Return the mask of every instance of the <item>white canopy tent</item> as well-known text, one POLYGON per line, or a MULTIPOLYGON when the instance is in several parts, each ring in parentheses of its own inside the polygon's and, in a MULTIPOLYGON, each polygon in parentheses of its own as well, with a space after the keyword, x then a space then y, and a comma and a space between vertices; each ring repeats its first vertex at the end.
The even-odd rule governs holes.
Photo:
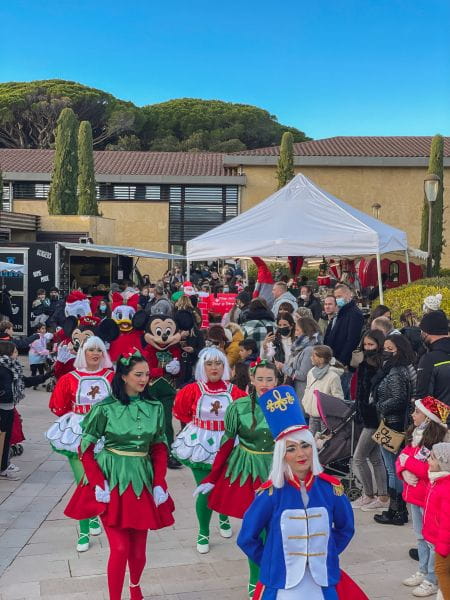
POLYGON ((285 186, 251 209, 223 224, 187 242, 187 257, 189 261, 235 256, 283 257, 292 256, 360 256, 375 255, 377 260, 380 300, 383 301, 381 273, 381 255, 388 252, 401 251, 405 252, 408 277, 410 281, 409 257, 406 233, 388 225, 352 207, 319 187, 304 175, 298 174, 285 186))

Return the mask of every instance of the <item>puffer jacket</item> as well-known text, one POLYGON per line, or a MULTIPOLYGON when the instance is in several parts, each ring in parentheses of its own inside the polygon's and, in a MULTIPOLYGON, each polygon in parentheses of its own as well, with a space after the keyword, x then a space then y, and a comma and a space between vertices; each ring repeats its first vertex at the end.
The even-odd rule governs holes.
POLYGON ((430 483, 425 503, 423 522, 424 523, 422 533, 426 541, 433 544, 436 553, 444 557, 450 555, 450 473, 442 472, 442 476, 430 483))
POLYGON ((341 377, 344 372, 344 369, 330 365, 328 371, 322 378, 318 379, 314 377, 313 369, 310 370, 307 375, 306 387, 302 401, 304 411, 311 417, 319 417, 320 415, 318 409, 316 396, 314 392, 317 391, 322 392, 331 396, 344 399, 344 396, 341 383, 341 377))
POLYGON ((407 420, 407 412, 411 397, 411 385, 409 372, 407 367, 403 366, 393 366, 379 384, 375 391, 375 397, 377 412, 379 419, 383 419, 387 426, 397 431, 404 431, 407 420))
POLYGON ((401 452, 395 463, 397 477, 403 481, 403 490, 402 495, 404 500, 409 503, 423 507, 424 506, 429 485, 428 470, 428 463, 426 459, 420 457, 421 446, 417 446, 407 445, 401 452), (418 479, 417 485, 413 486, 406 483, 403 479, 402 474, 405 470, 409 471, 415 475, 418 479), (408 456, 405 463, 402 465, 399 458, 402 454, 408 456))
POLYGON ((363 360, 360 364, 357 371, 357 381, 356 402, 355 406, 357 411, 358 416, 364 427, 372 429, 376 429, 379 424, 379 420, 376 408, 376 404, 372 401, 371 392, 372 387, 371 382, 378 369, 375 365, 372 365, 365 360, 363 360))

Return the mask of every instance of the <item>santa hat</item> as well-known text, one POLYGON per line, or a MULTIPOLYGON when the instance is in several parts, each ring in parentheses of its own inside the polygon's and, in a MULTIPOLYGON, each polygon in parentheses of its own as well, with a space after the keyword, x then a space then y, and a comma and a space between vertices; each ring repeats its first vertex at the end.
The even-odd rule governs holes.
POLYGON ((69 294, 66 298, 65 305, 65 312, 66 316, 74 316, 89 315, 91 312, 91 308, 89 300, 87 296, 83 293, 77 290, 75 290, 69 294))
POLYGON ((447 428, 447 420, 450 413, 450 409, 447 405, 435 398, 431 396, 424 397, 426 398, 416 400, 415 403, 416 408, 418 409, 432 421, 446 428, 447 428))
POLYGON ((431 311, 435 311, 439 310, 441 305, 442 299, 442 294, 439 293, 434 296, 432 295, 426 297, 423 302, 423 312, 425 313, 431 311))
POLYGON ((183 284, 183 293, 188 296, 191 296, 196 294, 196 290, 194 288, 193 284, 189 281, 185 281, 183 284))

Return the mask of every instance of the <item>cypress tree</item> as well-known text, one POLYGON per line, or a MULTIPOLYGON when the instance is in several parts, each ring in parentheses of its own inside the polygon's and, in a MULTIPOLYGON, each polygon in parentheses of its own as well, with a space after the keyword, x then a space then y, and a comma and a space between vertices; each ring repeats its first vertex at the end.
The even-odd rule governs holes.
POLYGON ((71 108, 63 108, 58 119, 55 140, 55 151, 52 178, 48 199, 48 209, 50 215, 68 214, 69 215, 77 214, 77 183, 78 167, 77 144, 77 135, 78 123, 75 114, 71 108))
POLYGON ((2 172, 0 168, 0 210, 2 210, 3 192, 3 181, 2 172))
POLYGON ((98 216, 98 205, 96 197, 96 187, 94 167, 92 127, 89 121, 82 121, 79 126, 78 139, 78 215, 91 215, 98 216))
POLYGON ((276 175, 278 182, 278 189, 280 189, 286 185, 295 175, 294 168, 294 160, 293 137, 292 132, 284 132, 282 138, 280 148, 280 154, 277 166, 276 175))
MULTIPOLYGON (((433 137, 431 144, 428 170, 428 174, 435 174, 439 176, 440 182, 438 193, 432 208, 432 232, 431 241, 432 255, 434 262, 433 273, 438 274, 440 269, 440 265, 442 250, 444 244, 443 233, 443 209, 444 175, 443 161, 444 147, 444 140, 442 136, 438 134, 433 137)), ((422 213, 421 242, 421 249, 427 252, 428 246, 428 228, 429 208, 427 200, 425 196, 422 213)))

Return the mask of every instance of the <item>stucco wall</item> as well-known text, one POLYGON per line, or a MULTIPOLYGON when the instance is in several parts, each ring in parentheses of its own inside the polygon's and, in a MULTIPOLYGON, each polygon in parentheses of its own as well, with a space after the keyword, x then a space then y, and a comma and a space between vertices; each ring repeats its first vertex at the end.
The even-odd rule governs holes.
MULTIPOLYGON (((53 231, 89 231, 94 243, 119 245, 156 251, 169 252, 168 243, 169 210, 168 203, 156 202, 133 202, 103 201, 99 203, 99 209, 102 215, 100 218, 69 215, 48 216, 47 204, 45 200, 14 200, 13 211, 38 215, 42 217, 41 225, 42 229, 53 231)), ((138 264, 138 268, 143 275, 147 273, 154 279, 159 278, 166 270, 168 265, 166 260, 152 260, 140 258, 138 264)))
MULTIPOLYGON (((423 200, 423 180, 426 174, 426 168, 330 167, 296 167, 296 173, 302 173, 327 191, 355 207, 373 216, 372 204, 381 204, 379 215, 380 220, 407 231, 409 244, 414 247, 419 247, 420 241, 421 216, 423 200)), ((243 170, 247 178, 247 185, 241 191, 241 211, 247 210, 264 199, 276 190, 275 166, 256 166, 244 165, 243 170)), ((450 247, 444 247, 442 267, 450 267, 450 247)), ((444 206, 450 206, 450 192, 448 186, 444 193, 444 206)), ((444 238, 447 239, 450 232, 450 222, 444 224, 444 238)), ((446 169, 444 177, 450 178, 450 169, 446 169)))

